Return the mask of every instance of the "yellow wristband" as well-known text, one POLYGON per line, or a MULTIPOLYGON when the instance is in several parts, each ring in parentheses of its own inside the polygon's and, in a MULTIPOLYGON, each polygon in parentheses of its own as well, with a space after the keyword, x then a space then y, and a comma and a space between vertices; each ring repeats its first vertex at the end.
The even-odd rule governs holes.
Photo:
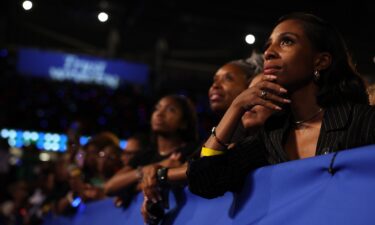
POLYGON ((217 155, 224 154, 224 151, 221 151, 208 148, 204 147, 202 147, 201 152, 201 157, 213 156, 217 155))

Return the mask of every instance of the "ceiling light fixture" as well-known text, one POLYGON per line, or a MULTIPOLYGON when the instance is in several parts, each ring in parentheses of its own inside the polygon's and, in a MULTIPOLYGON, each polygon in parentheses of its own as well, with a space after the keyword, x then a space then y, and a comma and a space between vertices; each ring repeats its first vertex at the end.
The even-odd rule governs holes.
POLYGON ((100 12, 98 15, 98 20, 101 22, 106 22, 107 21, 109 17, 107 13, 103 12, 100 12))
POLYGON ((27 11, 31 9, 33 7, 33 3, 31 1, 27 0, 23 2, 22 5, 23 9, 27 11))
POLYGON ((245 39, 246 43, 248 43, 250 45, 254 44, 256 39, 255 40, 255 36, 253 34, 249 34, 247 35, 246 35, 245 39))

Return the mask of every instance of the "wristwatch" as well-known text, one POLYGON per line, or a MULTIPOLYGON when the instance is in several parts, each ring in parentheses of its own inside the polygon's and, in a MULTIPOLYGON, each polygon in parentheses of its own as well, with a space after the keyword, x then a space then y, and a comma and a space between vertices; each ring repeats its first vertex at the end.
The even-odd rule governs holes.
POLYGON ((167 167, 162 167, 158 169, 157 172, 157 180, 159 184, 160 185, 162 186, 166 184, 167 182, 167 177, 168 179, 167 175, 168 169, 167 167))

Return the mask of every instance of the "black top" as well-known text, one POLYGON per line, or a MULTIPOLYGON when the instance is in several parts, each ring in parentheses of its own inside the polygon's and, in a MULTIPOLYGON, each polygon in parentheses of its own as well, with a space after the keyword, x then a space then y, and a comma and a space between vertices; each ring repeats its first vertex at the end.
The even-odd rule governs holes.
MULTIPOLYGON (((191 142, 181 146, 174 151, 170 154, 166 155, 160 155, 155 147, 150 147, 137 153, 129 163, 130 166, 135 169, 140 166, 143 166, 163 161, 163 160, 168 158, 173 152, 180 152, 181 156, 180 160, 183 164, 191 156, 194 151, 196 151, 199 144, 195 142, 191 142)), ((124 208, 128 207, 131 202, 133 197, 137 192, 135 187, 137 184, 132 185, 132 186, 122 189, 118 195, 122 200, 122 204, 124 208)))
POLYGON ((169 158, 172 153, 176 152, 180 152, 181 156, 180 160, 182 163, 186 161, 192 154, 197 148, 199 144, 195 142, 191 142, 178 147, 176 150, 169 154, 165 155, 160 155, 156 148, 157 147, 151 147, 143 151, 139 154, 136 154, 132 160, 129 163, 131 167, 136 168, 139 166, 144 166, 153 163, 160 162, 163 160, 169 158))
MULTIPOLYGON (((237 144, 233 149, 222 155, 201 158, 197 160, 191 160, 187 172, 189 187, 192 192, 203 197, 212 198, 222 195, 227 191, 235 191, 239 189, 248 173, 253 169, 267 165, 289 161, 288 157, 283 148, 285 142, 290 129, 291 129, 292 120, 290 111, 286 110, 270 117, 267 121, 263 129, 256 135, 247 138, 243 141, 237 144)), ((326 154, 332 152, 373 144, 375 143, 375 108, 367 105, 357 105, 345 103, 326 108, 317 145, 316 155, 326 154)))

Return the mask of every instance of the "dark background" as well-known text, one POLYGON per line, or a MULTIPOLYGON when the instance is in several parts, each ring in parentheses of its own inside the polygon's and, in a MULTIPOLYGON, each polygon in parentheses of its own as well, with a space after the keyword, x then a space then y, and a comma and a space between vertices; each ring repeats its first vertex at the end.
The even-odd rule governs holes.
POLYGON ((22 1, 7 0, 1 9, 0 21, 0 47, 7 52, 1 56, 1 112, 0 126, 47 130, 63 132, 73 120, 82 120, 86 125, 85 133, 91 134, 104 129, 111 130, 124 137, 141 127, 146 127, 151 105, 160 96, 167 93, 181 93, 190 96, 197 105, 202 119, 210 117, 207 105, 207 91, 214 73, 219 66, 230 60, 248 56, 252 50, 262 51, 263 46, 276 20, 284 14, 297 11, 309 12, 318 15, 335 25, 344 37, 359 71, 371 82, 375 73, 375 1, 334 0, 300 1, 239 1, 235 0, 222 2, 211 1, 162 0, 158 1, 144 0, 113 0, 109 1, 65 0, 33 1, 33 10, 25 11, 21 8, 22 1), (56 83, 17 76, 14 67, 19 47, 32 47, 134 61, 148 64, 151 69, 151 78, 150 85, 146 87, 137 87, 127 86, 114 91, 88 85, 77 85, 66 83, 56 83), (100 23, 97 19, 97 15, 102 9, 110 15, 107 23, 100 23), (249 33, 256 35, 256 43, 251 46, 245 43, 244 38, 249 33), (63 88, 65 95, 58 94, 63 88), (90 94, 93 89, 95 94, 90 94))

